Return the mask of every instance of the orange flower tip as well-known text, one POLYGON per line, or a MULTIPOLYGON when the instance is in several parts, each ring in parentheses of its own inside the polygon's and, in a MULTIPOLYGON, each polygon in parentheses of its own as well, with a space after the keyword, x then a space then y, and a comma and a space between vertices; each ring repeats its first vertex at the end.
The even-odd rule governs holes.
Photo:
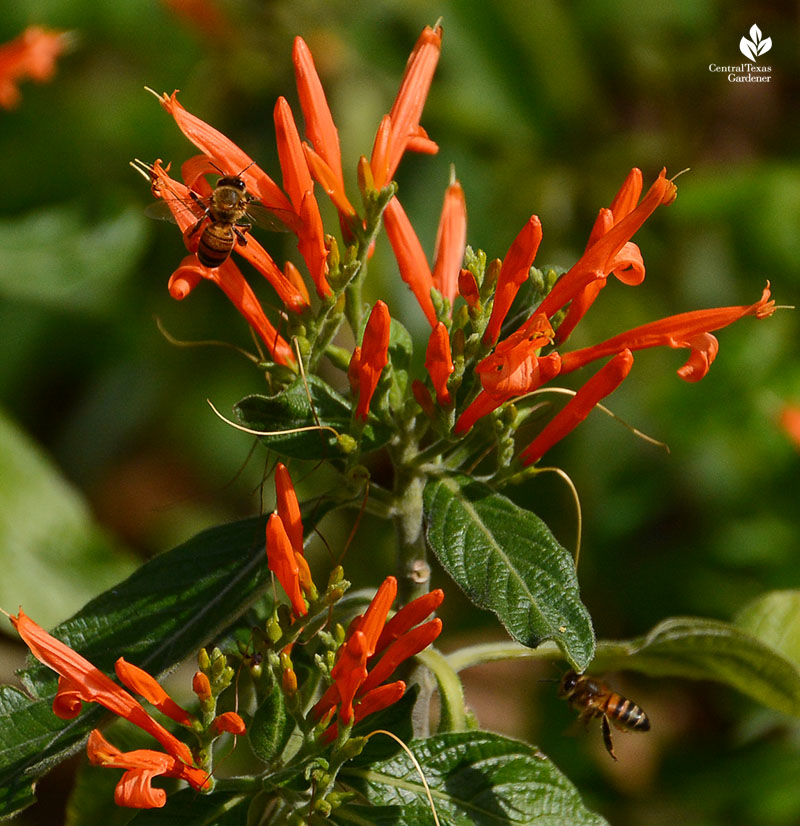
POLYGON ((197 671, 193 677, 192 686, 193 692, 197 695, 198 699, 202 701, 211 699, 212 695, 211 685, 208 676, 201 671, 197 671))

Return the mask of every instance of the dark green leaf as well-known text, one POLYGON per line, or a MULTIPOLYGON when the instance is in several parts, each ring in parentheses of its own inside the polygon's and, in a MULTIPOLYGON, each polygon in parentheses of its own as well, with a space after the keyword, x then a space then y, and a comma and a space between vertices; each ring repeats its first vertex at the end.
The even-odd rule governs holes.
MULTIPOLYGON (((602 826, 606 821, 585 808, 576 790, 552 763, 534 747, 496 734, 478 731, 445 734, 410 742, 409 747, 420 764, 431 791, 441 822, 461 826, 501 826, 505 824, 546 824, 550 826, 602 826)), ((378 809, 349 806, 335 812, 332 819, 337 824, 352 823, 347 812, 360 813, 365 822, 414 826, 434 823, 429 803, 420 777, 407 755, 401 752, 389 759, 360 769, 346 764, 338 778, 358 793, 357 803, 364 802, 378 809)))
POLYGON ((601 642, 592 668, 599 670, 626 669, 640 671, 651 676, 674 676, 723 682, 764 705, 800 717, 800 668, 769 645, 731 624, 709 619, 679 617, 665 620, 641 638, 623 642, 601 642))
POLYGON ((554 640, 577 671, 583 671, 594 654, 594 636, 590 617, 580 598, 574 563, 571 556, 555 539, 543 521, 485 485, 464 476, 432 479, 423 491, 428 543, 445 569, 476 605, 493 611, 513 637, 525 646, 535 648, 545 640, 554 640))
POLYGON ((43 626, 50 627, 75 611, 100 590, 119 580, 134 568, 133 559, 116 548, 108 536, 95 523, 84 500, 33 442, 0 412, 0 567, 4 573, 0 580, 0 604, 10 609, 20 605, 43 626))
MULTIPOLYGON (((182 545, 148 562, 122 583, 96 598, 52 633, 106 672, 113 673, 113 663, 119 655, 157 675, 167 670, 197 650, 237 618, 270 581, 264 553, 265 519, 255 518, 207 530, 182 545)), ((70 722, 57 719, 49 706, 57 684, 55 674, 38 663, 22 672, 23 682, 37 701, 7 687, 0 694, 0 818, 32 802, 28 788, 46 770, 77 749, 88 731, 99 723, 104 711, 95 705, 70 722)))
POLYGON ((247 826, 247 815, 251 797, 228 793, 213 793, 209 795, 200 795, 192 789, 185 789, 168 796, 166 805, 162 808, 140 811, 130 822, 131 826, 199 826, 247 826))
MULTIPOLYGON (((278 434, 260 437, 263 443, 280 455, 302 459, 333 459, 345 456, 337 441, 337 435, 350 433, 352 413, 350 402, 319 378, 311 375, 304 380, 301 376, 282 392, 274 396, 252 395, 244 398, 233 407, 239 423, 254 430, 278 434), (286 431, 319 426, 332 429, 322 430, 318 429, 292 433, 286 431)), ((376 449, 388 441, 392 432, 370 420, 364 428, 361 445, 364 451, 376 449)))

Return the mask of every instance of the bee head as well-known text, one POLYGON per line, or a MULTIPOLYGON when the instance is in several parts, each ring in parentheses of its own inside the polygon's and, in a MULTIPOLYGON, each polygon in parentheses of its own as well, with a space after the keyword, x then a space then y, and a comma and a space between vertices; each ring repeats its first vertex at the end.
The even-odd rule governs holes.
POLYGON ((559 694, 563 696, 569 694, 578 682, 579 676, 575 671, 568 671, 562 677, 559 688, 559 694))
POLYGON ((217 182, 217 186, 228 186, 233 187, 243 193, 246 191, 246 185, 243 179, 238 176, 223 176, 217 182))

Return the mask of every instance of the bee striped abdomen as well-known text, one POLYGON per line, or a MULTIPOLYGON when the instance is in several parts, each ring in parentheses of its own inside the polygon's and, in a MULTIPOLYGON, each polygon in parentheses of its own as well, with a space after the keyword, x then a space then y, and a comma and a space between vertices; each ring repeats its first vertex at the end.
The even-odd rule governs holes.
POLYGON ((204 230, 201 236, 197 251, 198 258, 203 265, 210 268, 219 267, 229 257, 235 242, 235 236, 232 224, 212 220, 204 230))
POLYGON ((646 714, 638 705, 616 693, 611 693, 606 702, 605 712, 615 725, 624 729, 646 731, 650 730, 650 723, 646 714))

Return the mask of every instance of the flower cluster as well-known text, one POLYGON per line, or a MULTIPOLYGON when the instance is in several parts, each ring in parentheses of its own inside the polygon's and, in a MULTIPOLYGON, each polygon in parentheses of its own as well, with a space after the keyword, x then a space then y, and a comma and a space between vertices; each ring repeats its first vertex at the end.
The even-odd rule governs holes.
MULTIPOLYGON (((142 749, 124 753, 108 742, 97 729, 92 731, 87 744, 87 753, 92 764, 125 770, 114 792, 117 805, 139 808, 163 807, 166 801, 166 792, 152 786, 152 780, 159 776, 178 778, 200 791, 209 791, 212 785, 209 767, 198 765, 190 748, 150 715, 132 695, 75 651, 46 632, 20 609, 18 615, 9 618, 34 657, 59 674, 58 690, 53 702, 53 712, 62 719, 71 719, 79 714, 83 703, 96 703, 137 726, 155 738, 164 750, 142 749)), ((144 670, 120 658, 115 663, 116 676, 127 688, 143 697, 162 713, 180 725, 201 732, 201 723, 171 699, 158 682, 144 670)), ((242 735, 245 731, 244 722, 233 711, 213 717, 209 735, 212 739, 225 731, 242 735)), ((208 687, 207 701, 212 693, 208 677, 200 671, 193 682, 203 690, 208 687)))
MULTIPOLYGON (((633 168, 609 207, 600 210, 583 254, 527 311, 515 328, 507 319, 521 288, 530 278, 543 234, 539 217, 531 215, 500 262, 464 268, 467 232, 465 192, 453 175, 446 189, 431 265, 391 182, 405 151, 433 153, 438 149, 419 123, 441 49, 442 29, 425 27, 410 56, 395 101, 377 129, 370 158, 360 160, 357 173, 366 215, 360 215, 346 194, 338 133, 310 52, 301 37, 295 40, 293 58, 307 141, 302 141, 288 102, 280 97, 274 112, 282 188, 233 142, 179 105, 175 93, 159 98, 185 135, 204 153, 182 165, 184 184, 172 179, 159 161, 149 168, 155 194, 169 202, 191 252, 169 280, 172 296, 183 299, 202 278, 216 282, 226 293, 264 342, 274 362, 295 370, 298 357, 267 317, 235 263, 229 259, 217 268, 207 268, 197 259, 198 225, 205 216, 199 206, 212 190, 204 176, 213 171, 240 176, 250 193, 293 232, 320 305, 315 309, 299 271, 288 261, 282 270, 254 238, 241 239, 233 248, 267 279, 285 307, 285 320, 299 342, 297 352, 312 369, 323 353, 342 366, 326 347, 339 327, 343 305, 358 343, 346 363, 354 404, 353 417, 356 430, 367 421, 375 391, 389 361, 390 310, 382 300, 374 303, 365 326, 361 321, 359 282, 382 220, 402 278, 409 286, 431 327, 425 362, 431 389, 418 379, 411 382, 412 395, 427 418, 447 423, 445 438, 463 437, 474 425, 504 405, 534 392, 556 379, 594 361, 609 358, 519 456, 524 465, 533 464, 623 381, 631 369, 635 350, 657 346, 689 349, 689 360, 677 373, 688 382, 704 377, 719 348, 712 332, 750 314, 763 319, 775 309, 767 287, 756 304, 686 313, 646 324, 587 348, 564 353, 562 347, 612 275, 626 286, 640 285, 646 275, 642 254, 631 238, 654 211, 676 199, 676 186, 663 169, 644 196, 641 170, 633 168), (315 182, 326 192, 337 210, 347 256, 341 256, 335 237, 324 234, 314 190, 315 182)), ((291 599, 299 609, 299 591, 291 599)))
MULTIPOLYGON (((338 719, 347 726, 394 703, 403 696, 407 686, 402 680, 386 683, 401 663, 422 651, 440 635, 442 624, 438 618, 423 622, 442 602, 444 595, 441 590, 432 591, 405 605, 387 622, 388 613, 397 595, 397 579, 388 576, 383 582, 364 614, 356 617, 350 623, 331 670, 332 684, 310 711, 312 719, 324 728, 323 738, 327 742, 334 740, 339 732, 337 724, 326 727, 338 709, 338 719)), ((290 601, 292 627, 307 618, 312 605, 318 596, 303 554, 303 531, 297 499, 286 467, 279 462, 275 471, 277 508, 267 522, 267 562, 290 601)), ((292 693, 298 688, 290 654, 294 643, 290 643, 281 650, 279 662, 283 692, 292 693)))
MULTIPOLYGON (((353 619, 348 627, 345 642, 340 648, 331 675, 333 682, 313 708, 311 713, 315 719, 323 722, 330 721, 337 710, 339 722, 349 725, 396 702, 405 693, 406 685, 402 680, 386 683, 402 662, 422 651, 439 636, 442 626, 441 620, 437 618, 422 623, 442 603, 444 592, 437 589, 421 596, 404 606, 387 623, 387 615, 397 595, 397 580, 390 576, 382 583, 364 614, 353 619)), ((339 733, 338 725, 334 724, 324 732, 323 739, 333 741, 339 733)))
POLYGON ((29 26, 20 35, 10 42, 0 45, 0 107, 11 109, 19 102, 20 94, 18 88, 19 81, 29 78, 39 82, 48 82, 55 72, 55 62, 67 46, 67 37, 63 32, 53 31, 37 26, 29 26))

